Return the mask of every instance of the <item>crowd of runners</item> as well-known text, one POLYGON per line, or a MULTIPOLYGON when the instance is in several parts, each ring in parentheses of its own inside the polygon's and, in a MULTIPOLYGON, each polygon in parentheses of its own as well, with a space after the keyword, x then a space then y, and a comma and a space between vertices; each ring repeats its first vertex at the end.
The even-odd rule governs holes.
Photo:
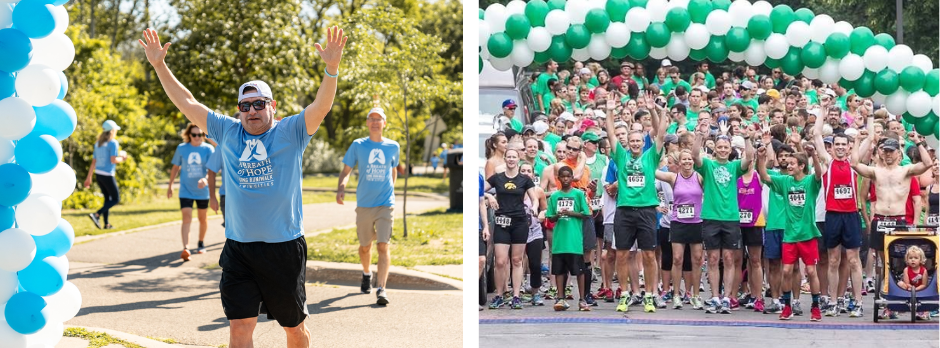
POLYGON ((566 71, 551 61, 530 76, 534 101, 529 125, 515 120, 517 100, 504 100, 502 113, 493 117, 497 132, 485 142, 487 160, 480 181, 480 273, 482 277, 488 252, 494 257, 495 294, 488 301, 481 296, 480 310, 550 305, 558 312, 569 308, 568 300, 578 298, 578 310, 589 311, 600 302, 612 303, 608 309, 626 313, 634 304, 651 313, 663 308, 703 310, 707 313, 730 313, 742 307, 786 320, 803 313, 799 294, 810 294, 809 318, 817 322, 823 316, 863 317, 862 297, 874 291, 873 266, 883 258, 884 234, 871 226, 906 225, 937 225, 938 197, 936 153, 910 125, 875 103, 839 86, 785 74, 778 68, 759 74, 757 68, 741 66, 713 75, 708 62, 697 63, 693 71, 683 71, 666 60, 657 63, 621 61, 618 72, 609 72, 599 63, 574 62, 566 71), (644 63, 656 65, 654 75, 647 74, 644 63))

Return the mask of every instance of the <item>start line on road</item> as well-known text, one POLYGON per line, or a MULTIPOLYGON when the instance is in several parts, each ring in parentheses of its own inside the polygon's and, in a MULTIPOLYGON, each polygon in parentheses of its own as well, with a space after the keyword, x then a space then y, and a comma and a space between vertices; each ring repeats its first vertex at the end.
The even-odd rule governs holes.
POLYGON ((711 320, 667 319, 606 318, 574 318, 552 317, 523 317, 521 318, 483 318, 479 320, 480 325, 529 324, 606 324, 615 325, 619 324, 634 325, 710 326, 731 327, 753 327, 799 329, 836 330, 930 330, 937 331, 940 327, 939 323, 905 324, 843 323, 825 323, 777 321, 711 320))

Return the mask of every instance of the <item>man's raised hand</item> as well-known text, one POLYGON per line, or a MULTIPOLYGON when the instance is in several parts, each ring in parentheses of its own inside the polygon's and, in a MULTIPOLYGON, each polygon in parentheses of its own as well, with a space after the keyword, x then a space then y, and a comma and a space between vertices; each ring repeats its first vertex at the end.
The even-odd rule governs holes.
POLYGON ((327 30, 327 39, 326 48, 322 47, 319 43, 315 43, 315 47, 329 70, 333 71, 330 73, 336 73, 336 68, 338 68, 342 55, 342 51, 346 43, 347 39, 342 29, 333 26, 327 30))
POLYGON ((168 41, 165 45, 161 46, 159 37, 154 29, 148 28, 143 31, 143 39, 139 39, 138 42, 144 47, 147 58, 151 65, 155 66, 163 63, 169 47, 172 44, 168 41))

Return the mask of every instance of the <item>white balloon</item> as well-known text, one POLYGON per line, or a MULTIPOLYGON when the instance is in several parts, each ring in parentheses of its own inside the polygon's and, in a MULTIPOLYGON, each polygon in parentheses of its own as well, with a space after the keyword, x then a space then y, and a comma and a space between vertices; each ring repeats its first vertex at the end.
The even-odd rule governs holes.
POLYGON ((11 27, 12 23, 12 9, 8 6, 10 5, 0 4, 0 29, 7 28, 11 27))
POLYGON ((731 52, 729 51, 728 59, 732 61, 733 62, 738 63, 744 61, 746 57, 744 52, 731 52))
POLYGON ((21 97, 35 107, 39 107, 47 105, 57 98, 61 87, 57 71, 50 68, 44 65, 35 65, 31 64, 19 72, 16 77, 15 84, 17 95, 21 97))
POLYGON ((765 43, 764 49, 765 49, 768 58, 775 59, 781 59, 789 52, 790 46, 786 38, 783 34, 773 33, 768 38, 765 43))
POLYGON ((22 229, 16 228, 12 228, 0 232, 0 269, 10 272, 17 272, 27 267, 32 261, 36 253, 36 245, 29 233, 22 229))
POLYGON ((590 8, 587 0, 568 0, 565 5, 564 11, 568 13, 570 20, 570 24, 584 24, 586 15, 590 8))
POLYGON ((583 48, 579 49, 574 49, 572 50, 571 59, 578 61, 585 61, 590 60, 591 56, 587 48, 583 48))
POLYGON ((901 71, 912 63, 914 55, 913 52, 909 46, 901 44, 893 47, 889 52, 890 59, 888 63, 888 68, 900 74, 901 71))
POLYGON ((885 47, 876 44, 869 47, 865 52, 863 58, 866 69, 873 72, 879 72, 888 66, 889 58, 889 52, 885 47))
POLYGON ((689 47, 686 43, 684 37, 682 33, 672 33, 672 37, 666 47, 666 49, 669 59, 676 61, 682 61, 687 59, 689 55, 690 51, 689 47))
POLYGON ((503 58, 491 57, 489 60, 494 69, 501 71, 507 71, 511 69, 513 65, 510 57, 508 56, 503 58))
MULTIPOLYGON (((61 341, 64 333, 64 327, 63 322, 57 321, 51 321, 47 320, 46 324, 40 331, 26 336, 27 342, 27 347, 31 348, 40 347, 53 347, 61 341)), ((43 309, 44 312, 51 309, 48 306, 43 309)))
POLYGON ((925 139, 930 147, 930 148, 935 149, 937 149, 940 145, 936 136, 932 135, 928 136, 926 136, 925 139))
MULTIPOLYGON (((4 139, 0 139, 0 165, 8 163, 12 161, 14 157, 14 145, 12 141, 4 139)), ((2 225, 0 228, 4 228, 2 225)))
POLYGON ((798 20, 791 23, 787 29, 785 35, 789 44, 795 47, 802 48, 810 41, 811 35, 810 27, 807 23, 798 20))
POLYGON ((0 100, 0 122, 3 126, 0 129, 0 138, 11 140, 18 140, 31 132, 36 122, 36 116, 35 111, 26 99, 18 97, 8 97, 0 100))
POLYGON ((667 11, 668 13, 668 9, 677 8, 688 8, 688 7, 690 0, 670 0, 667 6, 668 7, 667 11))
MULTIPOLYGON (((19 333, 12 329, 5 320, 5 316, 0 315, 0 342, 3 342, 5 347, 23 348, 27 347, 27 341, 26 336, 19 333)), ((3 305, 0 305, 0 309, 4 307, 3 305)))
POLYGON ((807 78, 813 80, 818 79, 819 77, 819 69, 815 68, 805 67, 802 71, 802 75, 807 78))
POLYGON ((542 27, 533 27, 530 31, 525 41, 529 47, 533 52, 543 52, 547 50, 550 46, 552 41, 552 36, 546 28, 542 27))
POLYGON ((0 270, 0 304, 6 303, 17 291, 18 284, 18 280, 16 272, 11 272, 3 270, 0 270))
POLYGON ((746 28, 750 19, 753 15, 753 11, 751 3, 747 1, 734 1, 729 8, 728 12, 732 20, 732 26, 737 27, 746 28))
POLYGON ((513 44, 513 48, 510 57, 513 65, 520 67, 526 67, 532 64, 534 57, 534 53, 528 46, 524 40, 514 40, 513 44))
POLYGON ((935 115, 940 115, 940 95, 933 97, 932 106, 932 111, 933 111, 935 115))
POLYGON ((845 21, 840 21, 836 23, 835 23, 833 27, 833 32, 839 32, 849 36, 854 29, 854 27, 849 23, 845 21))
POLYGON ((605 9, 606 5, 606 0, 588 0, 588 5, 589 9, 605 9))
POLYGON ((811 40, 814 42, 823 44, 832 33, 835 25, 833 18, 825 14, 819 14, 814 17, 810 24, 811 40))
POLYGON ((911 65, 918 67, 926 74, 933 70, 933 63, 929 57, 923 54, 917 54, 913 56, 911 65))
POLYGON ((480 57, 485 61, 489 60, 491 57, 488 51, 488 46, 485 44, 481 46, 480 53, 480 57))
POLYGON ((702 24, 696 23, 692 23, 687 29, 684 33, 684 38, 689 48, 697 50, 702 49, 708 44, 710 37, 708 29, 702 24))
POLYGON ((898 89, 896 92, 888 96, 885 101, 885 105, 889 113, 896 115, 902 115, 906 111, 907 105, 907 100, 910 94, 906 91, 902 89, 898 89))
POLYGON ((631 33, 629 27, 625 23, 617 22, 612 22, 607 29, 605 37, 608 45, 619 48, 626 46, 629 42, 631 37, 631 33))
POLYGON ((665 47, 660 47, 662 48, 651 48, 651 50, 649 56, 654 59, 664 59, 668 56, 668 52, 667 52, 665 47))
POLYGON ((722 36, 726 35, 731 28, 732 24, 732 18, 730 14, 722 10, 714 10, 707 16, 705 25, 711 35, 722 36))
POLYGON ((746 63, 751 66, 759 66, 763 65, 766 60, 767 56, 765 50, 765 45, 764 41, 756 40, 751 39, 751 44, 747 48, 743 53, 744 53, 746 63))
POLYGON ((53 34, 60 34, 64 33, 69 23, 69 16, 67 11, 64 6, 54 6, 52 12, 53 17, 56 24, 53 31, 53 34))
POLYGON ((752 11, 753 15, 762 15, 769 16, 773 9, 772 5, 766 1, 761 0, 753 3, 752 7, 752 11))
POLYGON ((820 74, 820 80, 827 84, 835 84, 841 80, 841 74, 839 69, 841 60, 831 58, 827 58, 826 62, 819 68, 820 74))
POLYGON ((863 75, 865 70, 864 61, 861 57, 852 53, 850 53, 841 59, 839 70, 842 77, 849 81, 854 81, 859 79, 863 75))
POLYGON ((486 8, 484 12, 484 20, 490 24, 490 29, 492 34, 503 32, 505 31, 505 23, 508 18, 508 14, 506 12, 506 8, 503 4, 495 3, 486 8))
POLYGON ((479 35, 479 43, 480 47, 487 45, 488 40, 491 35, 491 32, 489 24, 487 21, 480 19, 479 21, 478 19, 479 27, 478 31, 479 35))
POLYGON ((593 34, 587 48, 590 55, 593 60, 600 61, 607 59, 610 55, 611 51, 611 46, 607 43, 606 34, 593 34))
MULTIPOLYGON (((655 22, 664 22, 669 8, 669 4, 664 0, 651 0, 647 2, 646 10, 648 11, 650 21, 655 22)), ((628 13, 628 18, 629 20, 629 11, 628 13)), ((628 20, 628 25, 630 23, 628 20)))
POLYGON ((31 192, 29 196, 21 203, 17 207, 15 214, 17 224, 19 228, 33 235, 38 236, 47 234, 55 229, 61 216, 61 202, 48 195, 39 193, 31 192))
POLYGON ((525 10, 526 4, 524 1, 518 0, 511 0, 506 6, 506 10, 507 16, 514 14, 525 14, 525 10))
POLYGON ((887 98, 887 96, 882 94, 878 92, 875 92, 872 96, 871 98, 874 103, 879 104, 884 104, 887 98))
POLYGON ((560 9, 550 10, 545 19, 546 28, 550 34, 555 35, 560 35, 565 33, 571 24, 568 13, 560 9))
POLYGON ((80 291, 73 283, 66 281, 63 285, 62 289, 51 295, 43 298, 47 301, 47 308, 52 309, 47 313, 52 316, 47 318, 51 321, 64 322, 73 318, 78 312, 81 306, 82 298, 80 291))
POLYGON ((67 164, 63 162, 59 162, 55 168, 49 172, 42 174, 34 174, 30 173, 32 180, 32 187, 31 194, 44 194, 48 195, 56 200, 62 201, 69 197, 76 187, 77 180, 75 171, 67 164))
POLYGON ((913 93, 908 97, 906 102, 907 110, 913 117, 923 117, 930 113, 932 108, 932 98, 925 91, 918 91, 913 93))
POLYGON ((650 24, 651 22, 651 16, 647 9, 642 8, 638 7, 635 7, 627 11, 626 18, 626 23, 629 28, 631 32, 645 32, 650 24))

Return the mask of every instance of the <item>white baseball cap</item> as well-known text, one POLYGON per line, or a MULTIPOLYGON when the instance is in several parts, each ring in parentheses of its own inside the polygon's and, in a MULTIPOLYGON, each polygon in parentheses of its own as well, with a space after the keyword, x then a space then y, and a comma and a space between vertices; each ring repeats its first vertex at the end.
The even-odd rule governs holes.
POLYGON ((263 97, 273 99, 273 95, 269 86, 264 81, 257 80, 247 82, 240 86, 238 98, 238 103, 245 99, 255 97, 263 97), (256 90, 246 94, 245 91, 246 87, 252 87, 256 90))
POLYGON ((367 117, 372 114, 376 114, 381 116, 384 119, 382 120, 387 120, 387 118, 384 112, 384 109, 376 107, 377 108, 373 108, 367 113, 367 117))
POLYGON ((544 134, 549 128, 549 126, 546 122, 542 121, 537 121, 532 124, 535 133, 538 135, 544 134))

